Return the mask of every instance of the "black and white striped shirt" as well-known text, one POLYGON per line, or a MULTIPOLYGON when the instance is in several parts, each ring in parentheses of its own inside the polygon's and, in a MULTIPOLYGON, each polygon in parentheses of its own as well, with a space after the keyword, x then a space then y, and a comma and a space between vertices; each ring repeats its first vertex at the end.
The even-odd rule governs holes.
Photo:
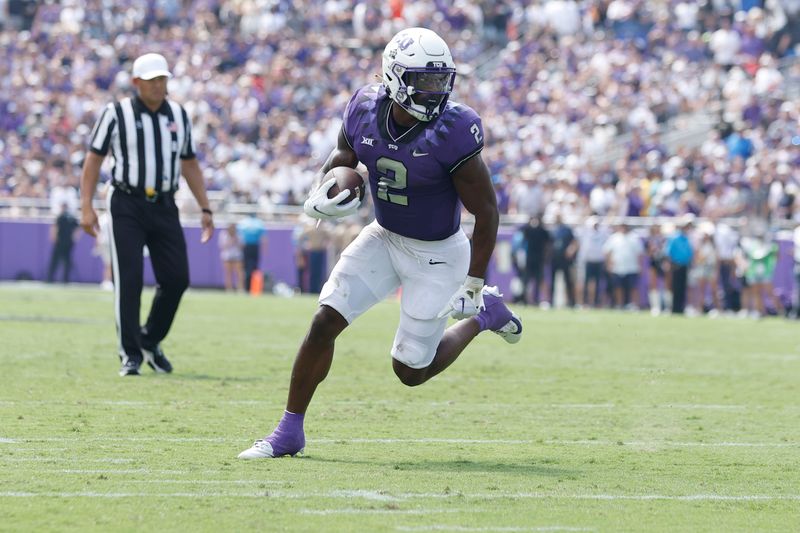
POLYGON ((152 196, 156 191, 171 192, 177 189, 180 172, 180 159, 194 159, 196 150, 191 131, 191 123, 183 106, 166 99, 155 113, 150 111, 138 96, 108 104, 95 125, 91 136, 90 151, 105 157, 110 148, 115 159, 111 178, 115 184, 152 196))

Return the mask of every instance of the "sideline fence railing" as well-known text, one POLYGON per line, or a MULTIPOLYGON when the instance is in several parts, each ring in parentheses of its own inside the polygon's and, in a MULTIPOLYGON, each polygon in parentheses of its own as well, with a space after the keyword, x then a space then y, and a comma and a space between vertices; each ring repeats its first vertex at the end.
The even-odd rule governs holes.
MULTIPOLYGON (((273 205, 266 207, 251 203, 228 202, 225 193, 211 190, 208 194, 219 228, 222 223, 233 222, 254 213, 267 222, 290 223, 299 223, 303 215, 302 206, 288 205, 273 205)), ((0 218, 33 221, 50 221, 55 218, 49 200, 38 198, 0 198, 0 218)), ((792 230, 799 224, 795 220, 775 220, 767 221, 740 216, 718 219, 731 227, 744 231, 756 226, 774 231, 783 231, 792 230)), ((682 216, 632 217, 610 216, 600 217, 603 224, 611 226, 623 223, 633 228, 648 228, 654 225, 665 226, 676 225, 680 223, 682 216)), ((190 198, 182 208, 181 214, 184 221, 189 224, 199 223, 200 213, 190 198)), ((501 215, 501 227, 508 228, 522 225, 530 219, 529 214, 517 214, 501 215)), ((584 223, 589 216, 565 217, 565 222, 571 226, 578 226, 584 223)), ((468 213, 464 213, 462 223, 467 229, 473 225, 473 217, 468 213)), ((106 209, 103 201, 95 199, 94 208, 100 213, 106 209)), ((702 217, 696 217, 694 221, 695 226, 712 221, 702 217)))

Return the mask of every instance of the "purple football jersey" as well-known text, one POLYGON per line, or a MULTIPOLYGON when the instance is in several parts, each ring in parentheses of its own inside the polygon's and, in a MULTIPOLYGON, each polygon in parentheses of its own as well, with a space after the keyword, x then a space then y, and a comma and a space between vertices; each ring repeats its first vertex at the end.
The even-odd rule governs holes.
POLYGON ((375 207, 376 219, 383 228, 407 237, 428 241, 445 239, 459 230, 461 206, 451 175, 463 163, 480 152, 483 147, 483 128, 478 114, 468 106, 449 101, 441 115, 430 122, 419 122, 401 134, 390 123, 391 102, 382 85, 368 85, 356 92, 345 109, 343 129, 348 143, 369 172, 370 189, 375 207))

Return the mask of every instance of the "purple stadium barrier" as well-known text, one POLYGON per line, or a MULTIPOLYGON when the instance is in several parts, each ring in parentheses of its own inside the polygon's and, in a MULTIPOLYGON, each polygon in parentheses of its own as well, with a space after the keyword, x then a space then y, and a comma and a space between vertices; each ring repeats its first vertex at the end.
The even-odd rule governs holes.
MULTIPOLYGON (((25 221, 6 219, 0 221, 0 280, 28 279, 45 280, 52 246, 49 240, 50 223, 38 221, 25 221)), ((292 234, 294 227, 289 224, 268 224, 268 250, 261 258, 261 270, 268 273, 274 282, 283 282, 293 287, 298 285, 292 234)), ((221 288, 223 284, 222 266, 217 245, 218 231, 209 243, 202 245, 199 240, 200 232, 199 227, 184 227, 189 255, 191 283, 195 287, 221 288)), ((102 260, 92 254, 94 239, 82 232, 73 251, 73 271, 71 277, 71 282, 98 283, 102 278, 102 260)), ((487 283, 498 286, 502 292, 509 294, 509 287, 513 274, 509 261, 510 251, 510 241, 514 228, 502 228, 498 234, 497 247, 487 275, 487 283)), ((785 301, 790 301, 794 288, 792 250, 793 243, 781 240, 779 259, 774 280, 777 291, 785 301)), ((145 284, 154 286, 155 282, 149 260, 145 260, 145 284)), ((643 275, 640 282, 642 305, 646 305, 646 279, 643 275)))
MULTIPOLYGON (((42 280, 46 277, 52 246, 49 240, 50 223, 12 220, 0 220, 0 279, 5 280, 25 279, 42 280)), ((200 244, 200 230, 197 226, 184 228, 189 256, 191 282, 194 287, 223 287, 223 273, 217 241, 218 233, 206 244, 200 244)), ((269 272, 275 281, 282 281, 292 286, 296 285, 296 272, 294 260, 291 225, 270 225, 268 229, 268 251, 261 256, 261 271, 269 272)), ((102 278, 103 263, 100 257, 91 254, 96 240, 82 232, 73 250, 73 269, 70 282, 99 283, 102 278)), ((145 285, 154 285, 155 281, 149 260, 145 260, 145 285)))

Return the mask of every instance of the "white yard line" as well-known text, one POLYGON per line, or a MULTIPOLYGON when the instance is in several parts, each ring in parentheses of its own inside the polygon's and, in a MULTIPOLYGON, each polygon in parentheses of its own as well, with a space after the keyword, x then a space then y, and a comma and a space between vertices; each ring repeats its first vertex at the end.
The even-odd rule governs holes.
POLYGON ((286 483, 285 481, 253 479, 247 480, 243 479, 223 480, 191 480, 169 479, 147 479, 145 480, 125 480, 125 483, 163 484, 185 484, 190 485, 194 484, 207 485, 261 485, 268 484, 273 485, 286 483))
POLYGON ((432 443, 439 444, 477 444, 481 445, 492 444, 532 444, 537 441, 524 439, 492 439, 432 438, 406 439, 400 438, 353 438, 349 439, 309 439, 308 442, 312 444, 339 444, 343 443, 350 444, 428 444, 432 443))
MULTIPOLYGON (((715 442, 669 441, 632 441, 548 439, 544 440, 532 439, 474 439, 452 438, 325 438, 312 439, 306 441, 312 445, 365 444, 409 444, 498 445, 544 445, 567 446, 620 446, 643 447, 703 447, 782 448, 793 448, 800 447, 800 442, 733 442, 727 441, 715 442)), ((35 437, 7 438, 0 440, 0 444, 48 442, 114 443, 123 442, 209 443, 246 445, 247 441, 243 438, 221 437, 137 437, 96 436, 92 437, 35 437)), ((42 450, 27 448, 25 450, 41 452, 42 450)), ((41 461, 50 460, 46 457, 41 457, 41 461)), ((5 459, 0 455, 0 461, 5 459)))
POLYGON ((800 501, 800 494, 780 495, 732 495, 710 494, 675 495, 654 494, 632 495, 604 494, 559 494, 537 493, 475 493, 475 494, 455 492, 451 494, 432 493, 426 494, 417 493, 413 494, 401 494, 397 496, 402 499, 415 498, 448 498, 455 497, 485 499, 530 499, 534 500, 549 499, 605 500, 656 501, 660 500, 669 501, 768 501, 778 500, 800 501))
POLYGON ((212 475, 219 474, 223 470, 205 470, 201 471, 197 470, 159 469, 142 468, 130 469, 40 469, 34 471, 41 473, 76 474, 105 474, 118 475, 141 474, 184 475, 188 474, 195 475, 212 475))
POLYGON ((426 508, 420 509, 362 509, 352 508, 350 509, 302 509, 298 513, 310 515, 356 515, 363 514, 418 515, 425 515, 430 514, 484 512, 484 510, 476 508, 466 508, 430 509, 426 508))
POLYGON ((37 498, 41 497, 54 498, 106 498, 110 499, 127 498, 143 498, 147 497, 166 498, 178 497, 187 498, 230 497, 242 498, 243 497, 253 497, 255 498, 264 497, 264 493, 256 493, 250 492, 246 493, 236 492, 231 493, 221 492, 208 492, 204 491, 192 492, 104 492, 83 491, 81 492, 60 492, 56 491, 35 493, 22 491, 6 491, 0 493, 0 498, 37 498))
MULTIPOLYGON (((533 409, 601 409, 690 410, 726 410, 795 409, 795 406, 768 406, 756 405, 687 403, 675 404, 626 404, 604 403, 503 403, 465 402, 450 401, 446 402, 420 402, 413 405, 435 407, 498 409, 516 408, 533 409)), ((82 406, 145 407, 198 406, 280 406, 279 402, 264 400, 179 401, 115 400, 98 399, 73 401, 57 400, 0 400, 0 406, 35 405, 57 405, 73 407, 82 406)), ((398 407, 394 400, 343 400, 329 402, 328 406, 369 406, 374 405, 392 407, 398 407)))
POLYGON ((717 501, 732 502, 794 501, 800 501, 800 494, 771 495, 765 494, 736 495, 714 494, 700 494, 678 495, 656 494, 627 495, 621 494, 580 494, 516 493, 472 493, 454 492, 449 494, 437 493, 401 493, 393 495, 380 491, 353 490, 347 491, 312 492, 272 490, 250 491, 210 491, 200 490, 191 492, 187 491, 177 492, 108 492, 86 491, 71 492, 51 491, 38 492, 18 491, 0 491, 0 498, 36 498, 43 497, 76 498, 181 497, 190 498, 225 497, 249 497, 253 498, 268 497, 291 499, 326 498, 331 499, 349 499, 358 498, 374 501, 404 501, 418 499, 463 499, 498 500, 502 499, 521 500, 584 500, 607 501, 668 501, 691 502, 717 501))
POLYGON ((474 527, 454 525, 436 524, 425 526, 397 526, 395 530, 410 532, 437 531, 450 531, 487 533, 492 532, 506 533, 507 532, 553 532, 566 531, 570 532, 585 531, 597 531, 592 528, 587 528, 555 525, 551 526, 540 526, 524 527, 508 526, 486 527, 474 527))
MULTIPOLYGON (((180 485, 250 485, 257 489, 261 485, 276 485, 285 484, 285 481, 256 479, 242 479, 212 480, 204 479, 200 480, 186 479, 124 479, 124 484, 149 484, 180 485)), ((43 473, 91 474, 115 475, 141 474, 197 474, 197 472, 189 471, 137 469, 139 470, 33 470, 30 472, 43 473)), ((206 471, 205 474, 219 475, 222 471, 206 471)))
MULTIPOLYGON (((170 442, 174 443, 191 442, 222 443, 231 442, 247 443, 247 439, 238 439, 218 437, 160 437, 156 436, 146 437, 138 437, 134 436, 126 437, 110 436, 78 437, 65 437, 24 437, 13 439, 7 439, 6 443, 24 443, 47 442, 61 442, 65 443, 76 442, 111 442, 115 443, 120 442, 170 442)), ((19 450, 19 448, 14 448, 14 450, 19 450)))
POLYGON ((740 447, 751 448, 800 448, 800 442, 724 442, 697 442, 675 441, 620 441, 598 440, 544 440, 544 444, 571 446, 616 446, 649 447, 740 447))
MULTIPOLYGON (((89 459, 73 457, 65 457, 62 453, 56 457, 52 456, 48 457, 0 457, 0 462, 12 463, 16 462, 33 463, 56 463, 62 465, 66 463, 82 464, 85 463, 120 464, 126 464, 136 462, 136 459, 109 458, 93 459, 89 459)), ((14 451, 18 451, 16 448, 14 451)), ((53 451, 49 449, 48 451, 53 451)))

